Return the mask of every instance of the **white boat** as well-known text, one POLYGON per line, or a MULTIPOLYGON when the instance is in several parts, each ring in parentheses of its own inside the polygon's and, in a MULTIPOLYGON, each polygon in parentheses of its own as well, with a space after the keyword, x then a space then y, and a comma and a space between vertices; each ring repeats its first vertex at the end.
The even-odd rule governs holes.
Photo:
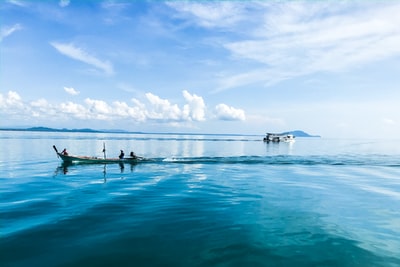
POLYGON ((293 142, 295 141, 295 137, 293 134, 281 133, 267 133, 263 140, 263 141, 268 143, 271 142, 277 142, 275 143, 282 142, 293 142))

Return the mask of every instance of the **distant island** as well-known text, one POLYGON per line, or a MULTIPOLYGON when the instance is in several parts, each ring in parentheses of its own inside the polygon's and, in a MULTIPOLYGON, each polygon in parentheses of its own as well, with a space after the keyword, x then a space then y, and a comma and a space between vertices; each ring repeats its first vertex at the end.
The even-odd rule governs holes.
POLYGON ((0 128, 0 131, 23 131, 44 132, 70 132, 91 133, 142 133, 140 132, 130 132, 123 130, 96 130, 88 128, 74 129, 70 129, 64 128, 60 129, 45 127, 30 127, 26 128, 0 128))
MULTIPOLYGON (((140 131, 135 132, 122 130, 96 130, 88 128, 74 129, 68 129, 64 128, 60 129, 45 127, 29 127, 27 128, 0 128, 0 131, 21 131, 44 132, 55 132, 90 133, 117 133, 140 134, 174 134, 197 135, 247 135, 245 134, 215 134, 193 133, 158 133, 138 132, 140 131)), ((299 130, 284 132, 280 134, 292 134, 296 137, 321 137, 318 135, 311 135, 303 131, 299 130)), ((252 134, 248 136, 253 136, 252 134)))
POLYGON ((32 127, 28 128, 1 128, 0 130, 15 131, 26 131, 45 132, 91 132, 98 133, 103 131, 99 131, 87 128, 81 129, 68 129, 64 128, 62 129, 58 129, 46 127, 32 127))
POLYGON ((295 136, 296 137, 319 137, 319 138, 322 136, 318 135, 311 135, 303 131, 299 130, 294 130, 296 131, 285 132, 281 134, 291 134, 295 136))

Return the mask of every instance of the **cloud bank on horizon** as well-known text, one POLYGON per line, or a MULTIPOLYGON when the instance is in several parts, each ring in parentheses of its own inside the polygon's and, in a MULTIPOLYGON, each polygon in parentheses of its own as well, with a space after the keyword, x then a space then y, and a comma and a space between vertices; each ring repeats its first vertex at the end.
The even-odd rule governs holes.
MULTIPOLYGON (((24 101, 17 92, 10 91, 5 95, 0 94, 0 110, 10 116, 44 117, 56 120, 68 118, 84 120, 99 120, 103 121, 129 119, 135 122, 157 121, 174 124, 185 123, 193 121, 203 121, 207 119, 207 107, 202 97, 190 93, 184 89, 182 94, 186 102, 182 107, 171 103, 168 99, 163 99, 156 95, 149 93, 145 93, 146 103, 133 97, 129 102, 119 101, 114 101, 108 104, 106 101, 86 98, 83 103, 78 103, 70 101, 64 102, 57 104, 51 104, 44 98, 29 102, 24 101)), ((230 107, 225 104, 218 104, 209 116, 211 118, 216 118, 222 120, 245 120, 245 114, 243 110, 230 107)), ((80 93, 73 88, 64 87, 65 92, 72 95, 77 95, 80 93)))
POLYGON ((0 40, 3 63, 0 84, 0 113, 10 119, 3 124, 26 124, 33 117, 40 121, 59 121, 67 124, 91 122, 100 126, 117 121, 143 126, 149 122, 178 129, 206 129, 215 133, 226 127, 262 132, 266 129, 287 130, 299 128, 324 135, 319 129, 329 131, 342 131, 349 136, 361 131, 367 132, 379 127, 384 132, 400 132, 400 113, 394 101, 400 94, 396 84, 400 83, 398 72, 400 64, 400 3, 393 1, 253 1, 90 1, 84 2, 69 0, 37 2, 20 0, 8 0, 0 5, 0 14, 5 18, 1 28, 0 40))

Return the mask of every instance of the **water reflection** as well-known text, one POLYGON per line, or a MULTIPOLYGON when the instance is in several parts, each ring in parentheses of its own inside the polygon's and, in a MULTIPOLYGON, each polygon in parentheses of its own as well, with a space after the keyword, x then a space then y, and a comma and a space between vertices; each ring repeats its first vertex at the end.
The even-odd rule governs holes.
POLYGON ((284 154, 287 155, 291 155, 293 154, 294 142, 269 142, 271 143, 264 142, 265 147, 266 149, 267 155, 280 155, 284 154))
MULTIPOLYGON (((65 162, 62 163, 57 167, 54 173, 54 177, 60 175, 69 175, 71 171, 78 170, 78 168, 81 168, 83 173, 85 171, 83 170, 89 166, 101 166, 101 164, 95 164, 97 165, 91 164, 77 164, 65 162)), ((136 164, 123 163, 118 163, 119 170, 121 174, 125 173, 127 169, 132 173, 134 170, 136 166, 136 164)), ((107 172, 108 174, 107 168, 109 164, 102 164, 103 166, 102 171, 104 179, 106 183, 107 176, 107 172)), ((113 174, 112 170, 109 174, 113 174)), ((112 166, 116 166, 115 164, 112 166)))

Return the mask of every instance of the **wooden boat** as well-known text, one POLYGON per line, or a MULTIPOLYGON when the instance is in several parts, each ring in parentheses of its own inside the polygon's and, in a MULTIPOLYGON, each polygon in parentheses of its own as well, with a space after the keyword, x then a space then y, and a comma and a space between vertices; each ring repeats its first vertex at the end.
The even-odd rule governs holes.
MULTIPOLYGON (((121 159, 119 158, 93 157, 89 156, 85 156, 67 155, 59 152, 56 147, 57 146, 53 145, 54 150, 55 150, 58 157, 62 159, 64 163, 74 163, 95 164, 103 164, 122 163, 135 164, 141 161, 145 161, 145 158, 134 155, 129 157, 125 157, 121 159)), ((105 152, 105 150, 102 151, 105 152)))

